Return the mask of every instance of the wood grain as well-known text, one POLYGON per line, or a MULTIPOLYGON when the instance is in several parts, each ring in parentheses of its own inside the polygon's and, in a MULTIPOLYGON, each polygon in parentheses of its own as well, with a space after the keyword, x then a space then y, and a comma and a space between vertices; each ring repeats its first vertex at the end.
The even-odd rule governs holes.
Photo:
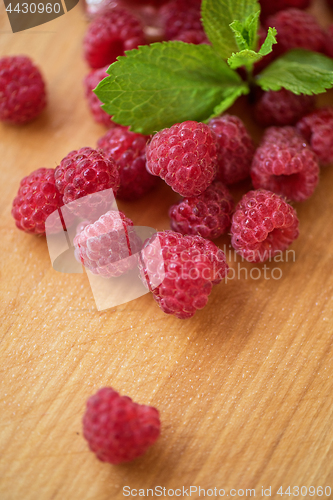
MULTIPOLYGON (((84 100, 81 82, 87 70, 81 56, 81 42, 87 21, 79 7, 46 25, 13 35, 1 4, 0 35, 1 55, 27 53, 41 66, 48 84, 49 106, 39 119, 24 127, 0 126, 1 190, 1 301, 2 317, 0 335, 1 364, 0 373, 0 500, 106 500, 123 498, 123 486, 147 489, 159 485, 167 489, 194 486, 204 488, 245 489, 256 488, 256 497, 261 496, 261 488, 272 488, 272 498, 287 498, 275 494, 280 486, 333 486, 332 408, 333 380, 332 354, 333 326, 333 239, 332 224, 333 202, 333 169, 322 170, 320 185, 311 200, 296 206, 301 223, 301 235, 293 246, 296 262, 268 263, 268 279, 246 279, 244 269, 240 277, 214 288, 207 307, 190 320, 182 321, 163 314, 149 295, 103 312, 97 312, 86 275, 62 275, 51 268, 45 238, 32 237, 17 230, 10 215, 11 205, 21 178, 40 166, 54 167, 69 151, 86 145, 93 146, 105 130, 92 122, 84 100), (86 398, 104 385, 110 385, 139 402, 156 406, 160 410, 163 428, 161 438, 143 457, 128 465, 116 466, 100 463, 89 450, 82 436, 81 421, 86 398), (273 279, 270 272, 277 267, 282 271, 282 279, 273 279)), ((155 193, 136 203, 121 203, 120 208, 139 225, 148 225, 160 229, 168 227, 167 208, 177 197, 162 183, 155 193)), ((258 140, 262 131, 250 121, 248 105, 243 101, 236 106, 258 140)), ((326 27, 333 17, 319 0, 313 7, 326 27)), ((252 266, 227 257, 236 272, 238 264, 250 273, 252 266)), ((333 103, 333 93, 319 97, 319 103, 333 103)), ((218 239, 219 246, 228 248, 229 238, 218 239)), ((236 193, 237 197, 249 187, 245 184, 236 193)))

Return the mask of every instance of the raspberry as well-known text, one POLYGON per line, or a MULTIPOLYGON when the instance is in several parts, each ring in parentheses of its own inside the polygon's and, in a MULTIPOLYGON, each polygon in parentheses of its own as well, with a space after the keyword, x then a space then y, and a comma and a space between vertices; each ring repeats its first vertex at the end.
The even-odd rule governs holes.
POLYGON ((314 111, 300 120, 297 125, 297 129, 305 138, 309 143, 311 148, 316 154, 321 164, 326 165, 333 163, 333 107, 326 107, 314 111))
POLYGON ((217 137, 218 168, 217 173, 217 179, 227 184, 232 184, 240 181, 248 177, 250 173, 250 169, 255 149, 253 142, 242 120, 236 116, 226 114, 220 117, 211 119, 208 125, 213 130, 217 137))
POLYGON ((128 396, 121 396, 113 389, 109 387, 104 387, 88 399, 86 410, 83 419, 83 434, 91 449, 101 461, 116 464, 130 461, 144 454, 151 445, 156 441, 160 434, 160 422, 158 410, 153 407, 134 403, 128 396))
POLYGON ((298 237, 299 233, 298 227, 299 223, 296 212, 292 206, 290 205, 280 196, 267 190, 260 189, 256 191, 251 191, 246 194, 237 205, 235 212, 233 216, 231 230, 232 238, 231 242, 236 251, 245 259, 250 262, 263 262, 272 258, 287 249, 294 240, 298 237))
POLYGON ((172 0, 160 8, 160 15, 164 25, 165 37, 168 40, 173 39, 177 36, 186 31, 203 31, 201 20, 200 7, 200 2, 189 2, 185 0, 172 0))
MULTIPOLYGON (((333 58, 333 25, 329 26, 329 27, 325 36, 325 52, 327 56, 333 58)), ((332 7, 333 5, 333 0, 332 1, 332 7)))
POLYGON ((169 213, 171 221, 171 229, 184 234, 201 236, 205 238, 214 239, 227 232, 231 224, 231 216, 234 206, 234 200, 226 187, 220 181, 216 181, 208 187, 206 191, 197 197, 185 198, 177 204, 171 207, 169 213))
POLYGON ((254 188, 264 188, 286 197, 291 200, 299 202, 308 199, 313 193, 319 181, 319 166, 315 155, 295 128, 291 127, 271 127, 266 130, 261 144, 255 154, 251 170, 251 175, 254 188))
POLYGON ((139 20, 126 10, 121 8, 114 8, 96 17, 89 26, 84 38, 84 51, 85 57, 89 65, 93 68, 101 68, 114 62, 118 56, 124 55, 124 52, 138 47, 146 42, 143 30, 139 20))
POLYGON ((147 162, 146 167, 148 171, 154 175, 159 175, 175 191, 184 196, 198 196, 209 186, 216 174, 217 162, 217 155, 215 142, 216 138, 215 135, 208 126, 202 123, 193 121, 184 121, 186 122, 176 124, 159 132, 155 135, 147 146, 147 162))
MULTIPOLYGON (((16 226, 20 229, 28 233, 35 234, 45 234, 45 222, 49 215, 63 205, 62 198, 55 185, 55 169, 40 168, 34 171, 29 175, 25 177, 21 180, 20 187, 16 196, 13 202, 12 214, 15 220, 16 226)), ((54 227, 49 228, 50 232, 57 232, 62 229, 55 223, 54 227)))
POLYGON ((312 0, 273 0, 275 1, 269 0, 260 0, 261 8, 261 16, 264 18, 277 12, 283 10, 290 8, 304 9, 308 8, 312 0))
POLYGON ((157 232, 153 237, 146 241, 141 254, 141 278, 145 285, 152 291, 154 299, 165 313, 174 315, 181 320, 192 317, 198 309, 202 309, 206 304, 213 285, 221 282, 227 275, 228 269, 224 252, 213 243, 199 236, 184 236, 172 231, 157 232))
POLYGON ((119 168, 120 178, 120 186, 117 194, 117 198, 127 200, 134 200, 140 198, 157 185, 158 178, 150 174, 146 169, 146 144, 148 137, 141 134, 129 131, 127 127, 117 126, 106 133, 98 142, 98 146, 104 153, 108 157, 112 157, 116 162, 119 168))
POLYGON ((293 8, 281 11, 274 15, 269 17, 266 22, 266 27, 275 27, 277 30, 277 44, 274 46, 273 51, 275 55, 280 55, 293 48, 301 48, 313 51, 322 52, 324 49, 325 37, 322 29, 313 15, 299 9, 293 8))
POLYGON ((103 68, 98 69, 92 71, 85 77, 84 82, 85 95, 87 99, 90 110, 96 122, 106 126, 107 127, 111 127, 115 125, 112 121, 110 115, 105 112, 101 107, 102 103, 97 96, 93 91, 97 86, 104 78, 108 76, 106 72, 108 65, 103 68))
POLYGON ((273 91, 263 92, 256 103, 254 111, 256 121, 264 127, 275 125, 285 126, 286 125, 293 125, 303 116, 312 110, 315 104, 315 97, 306 95, 297 95, 285 89, 281 89, 280 91, 273 91))
MULTIPOLYGON (((56 187, 63 197, 64 204, 67 204, 93 193, 100 192, 112 188, 115 196, 119 186, 120 178, 117 165, 112 158, 107 158, 99 151, 86 147, 79 150, 70 152, 61 162, 55 170, 56 187)), ((88 218, 93 217, 96 213, 100 214, 103 209, 101 206, 89 207, 84 202, 81 204, 77 204, 77 207, 67 207, 80 216, 88 218)), ((106 206, 104 212, 107 208, 106 202, 101 195, 101 204, 106 206)))
POLYGON ((46 106, 46 98, 45 85, 41 74, 39 70, 27 56, 8 56, 0 59, 0 121, 13 124, 20 124, 25 123, 37 117, 46 106))
POLYGON ((78 226, 76 235, 73 241, 75 249, 75 255, 77 259, 81 263, 94 274, 109 278, 119 276, 134 268, 137 263, 135 254, 141 250, 142 244, 133 227, 133 222, 129 219, 120 211, 108 211, 92 224, 87 224, 86 220, 78 226))
POLYGON ((172 40, 176 40, 186 42, 184 43, 201 44, 208 44, 210 43, 204 31, 202 30, 188 30, 182 32, 175 36, 172 40))

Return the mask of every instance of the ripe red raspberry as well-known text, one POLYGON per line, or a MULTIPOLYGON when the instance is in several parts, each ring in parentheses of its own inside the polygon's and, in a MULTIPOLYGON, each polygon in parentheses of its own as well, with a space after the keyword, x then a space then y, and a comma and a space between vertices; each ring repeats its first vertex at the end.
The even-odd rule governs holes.
POLYGON ((234 208, 234 200, 226 187, 220 181, 215 181, 208 187, 206 191, 197 197, 185 198, 177 204, 172 206, 169 211, 169 215, 171 220, 171 229, 177 232, 194 236, 198 235, 210 239, 215 239, 227 232, 231 224, 231 215, 234 208))
POLYGON ((260 189, 256 191, 251 191, 246 194, 237 205, 235 212, 233 216, 231 230, 232 238, 231 242, 236 251, 245 259, 250 262, 263 262, 274 257, 287 249, 294 240, 298 237, 299 233, 298 227, 299 223, 296 212, 293 207, 286 202, 281 196, 266 190, 260 189))
POLYGON ((277 12, 283 10, 290 8, 304 9, 308 8, 312 0, 273 0, 275 1, 269 0, 260 0, 261 8, 261 16, 264 18, 277 12))
POLYGON ((21 124, 29 121, 37 117, 46 106, 46 97, 45 86, 42 75, 39 70, 27 56, 8 56, 0 59, 0 121, 13 124, 21 124))
MULTIPOLYGON (((54 169, 41 168, 36 170, 21 180, 20 187, 16 196, 13 202, 12 214, 15 220, 16 226, 20 229, 28 233, 35 234, 45 234, 45 222, 49 215, 63 205, 62 198, 55 185, 54 169)), ((56 232, 62 229, 55 223, 54 227, 49 228, 50 232, 56 232)))
POLYGON ((111 118, 112 117, 101 108, 102 103, 97 96, 93 91, 97 86, 104 78, 108 76, 106 72, 108 65, 103 68, 93 70, 85 77, 84 81, 84 85, 85 95, 87 99, 90 110, 96 122, 104 125, 109 128, 115 125, 111 118))
POLYGON ((232 184, 240 181, 246 178, 250 175, 250 169, 255 149, 252 139, 241 119, 236 116, 226 114, 217 118, 213 118, 208 125, 213 130, 217 137, 218 168, 216 178, 227 184, 232 184))
POLYGON ((261 125, 266 127, 274 125, 284 126, 287 125, 293 125, 303 116, 308 113, 314 108, 315 102, 315 97, 306 95, 297 95, 285 89, 281 89, 280 91, 273 91, 263 92, 256 103, 254 110, 255 119, 261 125))
POLYGON ((186 31, 180 32, 179 34, 175 36, 172 40, 176 40, 186 42, 184 43, 201 44, 208 44, 210 43, 204 31, 202 30, 188 30, 186 31))
POLYGON ((134 403, 128 396, 121 396, 112 388, 104 387, 88 399, 86 410, 83 419, 83 434, 91 449, 101 461, 116 464, 130 461, 144 454, 151 445, 156 441, 160 434, 160 422, 158 410, 153 407, 134 403))
POLYGON ((120 176, 120 186, 117 194, 117 198, 127 200, 132 200, 137 199, 143 196, 156 186, 158 178, 150 174, 146 169, 146 143, 149 137, 141 134, 129 131, 127 127, 118 126, 108 131, 98 142, 98 146, 108 158, 110 157, 114 159, 118 165, 120 176))
MULTIPOLYGON (((326 34, 325 35, 325 52, 327 56, 333 58, 333 25, 330 25, 328 29, 326 34)), ((332 1, 332 7, 333 5, 333 0, 332 1)))
POLYGON ((156 233, 152 238, 147 240, 140 255, 141 261, 141 278, 145 285, 152 291, 154 299, 165 313, 174 315, 181 320, 192 317, 198 309, 202 309, 206 304, 213 285, 219 283, 227 276, 228 268, 224 252, 213 243, 199 236, 184 236, 172 231, 164 231, 156 233))
POLYGON ((288 199, 299 202, 308 199, 313 193, 319 181, 319 166, 315 155, 308 145, 294 127, 271 127, 266 130, 262 142, 255 154, 251 170, 252 183, 255 188, 264 188, 284 196, 288 199))
POLYGON ((324 50, 325 36, 322 29, 314 16, 309 13, 298 9, 293 8, 281 11, 274 15, 269 17, 266 21, 266 27, 275 27, 277 31, 277 43, 273 49, 274 55, 280 55, 293 48, 301 48, 313 51, 321 52, 324 50))
POLYGON ((89 65, 93 68, 101 68, 114 62, 118 56, 124 55, 124 52, 138 47, 146 42, 143 30, 139 20, 126 10, 121 8, 115 8, 96 17, 90 24, 84 38, 84 51, 85 57, 89 65))
POLYGON ((160 15, 164 26, 165 36, 167 40, 173 39, 180 34, 186 31, 192 30, 197 31, 203 31, 201 20, 200 7, 200 2, 189 2, 185 0, 172 0, 160 8, 160 15))
POLYGON ((137 257, 135 254, 141 250, 142 244, 141 240, 137 235, 133 226, 133 222, 129 219, 121 211, 109 211, 92 224, 87 224, 86 220, 78 226, 76 235, 73 241, 75 249, 75 255, 77 259, 81 263, 94 274, 107 278, 119 276, 134 268, 137 263, 137 257))
POLYGON ((309 143, 311 148, 316 154, 320 162, 323 166, 333 163, 333 107, 326 107, 314 111, 300 120, 297 125, 298 130, 309 143))
POLYGON ((208 126, 202 123, 193 121, 186 121, 180 124, 176 124, 157 133, 148 145, 146 150, 147 160, 146 168, 151 174, 160 176, 175 191, 184 196, 198 196, 209 186, 216 174, 217 160, 216 144, 215 143, 216 139, 215 135, 208 126))
MULTIPOLYGON (((120 181, 120 178, 117 165, 112 158, 107 158, 99 151, 86 147, 79 150, 70 152, 61 162, 55 170, 56 187, 63 197, 63 201, 65 205, 93 193, 97 193, 111 188, 116 196, 120 181)), ((77 207, 67 207, 78 215, 89 219, 97 214, 100 215, 103 206, 91 207, 84 202, 81 204, 77 203, 77 207)), ((101 196, 100 204, 105 205, 104 213, 107 209, 107 200, 101 196)))

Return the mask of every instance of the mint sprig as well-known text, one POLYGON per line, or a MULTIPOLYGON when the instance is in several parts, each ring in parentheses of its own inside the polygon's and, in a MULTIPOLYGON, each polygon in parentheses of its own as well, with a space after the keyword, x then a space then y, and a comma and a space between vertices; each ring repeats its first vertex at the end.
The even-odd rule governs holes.
POLYGON ((300 49, 291 51, 276 60, 254 78, 252 74, 254 63, 272 51, 273 46, 276 42, 276 28, 269 28, 265 42, 258 51, 258 25, 260 6, 257 0, 203 0, 201 9, 203 26, 212 45, 195 45, 177 41, 157 43, 141 47, 127 52, 106 70, 109 75, 95 88, 95 93, 103 103, 103 109, 112 116, 114 121, 123 125, 130 126, 131 130, 145 134, 151 134, 161 129, 186 120, 206 121, 228 109, 240 95, 249 93, 252 86, 256 84, 264 90, 278 90, 285 88, 297 94, 318 94, 333 86, 333 61, 323 55, 300 49), (235 70, 241 66, 245 66, 248 76, 247 81, 243 81, 235 70))
POLYGON ((188 44, 178 41, 157 43, 127 52, 125 56, 119 57, 117 62, 111 65, 107 72, 110 76, 103 80, 96 89, 96 93, 100 100, 105 103, 102 108, 108 113, 113 116, 113 120, 124 125, 131 125, 133 130, 142 133, 149 134, 190 118, 197 121, 201 121, 220 113, 226 109, 242 94, 249 90, 246 84, 217 54, 211 46, 204 44, 200 45, 188 44))

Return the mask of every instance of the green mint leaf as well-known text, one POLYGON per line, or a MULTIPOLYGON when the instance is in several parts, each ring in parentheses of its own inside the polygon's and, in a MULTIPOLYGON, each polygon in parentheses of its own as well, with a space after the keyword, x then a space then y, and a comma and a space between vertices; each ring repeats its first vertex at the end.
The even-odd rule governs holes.
POLYGON ((256 13, 249 16, 246 19, 243 23, 237 20, 233 21, 230 25, 230 27, 234 34, 238 47, 240 51, 249 49, 250 50, 255 50, 257 46, 258 34, 258 26, 260 11, 257 11, 256 13))
POLYGON ((203 121, 214 115, 216 106, 229 107, 239 95, 249 93, 248 85, 242 81, 239 75, 228 67, 227 63, 221 59, 210 45, 203 44, 199 45, 189 44, 178 41, 151 44, 129 51, 109 67, 107 72, 110 76, 101 81, 95 90, 96 94, 103 103, 103 109, 112 116, 114 121, 123 125, 130 125, 132 130, 145 134, 150 134, 181 121, 190 120, 203 121))
POLYGON ((333 87, 333 60, 321 54, 301 49, 293 49, 276 60, 261 72, 256 78, 259 85, 264 91, 271 90, 277 91, 284 88, 296 94, 304 94, 309 95, 323 93, 328 89, 333 87))
POLYGON ((260 55, 264 56, 272 52, 273 48, 272 46, 277 43, 276 37, 277 33, 277 29, 269 27, 271 28, 268 29, 268 33, 266 38, 259 51, 260 55))
POLYGON ((229 58, 227 62, 232 69, 236 69, 242 66, 250 67, 248 66, 250 66, 261 59, 263 59, 261 55, 251 50, 243 50, 239 52, 235 54, 235 53, 229 58))
POLYGON ((229 65, 232 69, 236 69, 242 66, 245 66, 251 69, 254 63, 260 60, 265 55, 266 55, 272 51, 272 44, 277 43, 275 36, 277 33, 275 28, 269 28, 267 37, 260 50, 257 52, 248 49, 242 50, 240 52, 232 54, 232 55, 227 61, 229 65))
POLYGON ((233 54, 240 50, 256 48, 252 45, 254 37, 256 37, 258 18, 260 10, 260 6, 257 0, 203 0, 201 8, 202 20, 205 31, 214 48, 222 58, 227 59, 233 54), (236 32, 240 33, 242 38, 249 45, 245 48, 240 38, 236 32), (237 20, 239 24, 233 24, 237 20), (232 23, 233 28, 229 27, 232 23))

